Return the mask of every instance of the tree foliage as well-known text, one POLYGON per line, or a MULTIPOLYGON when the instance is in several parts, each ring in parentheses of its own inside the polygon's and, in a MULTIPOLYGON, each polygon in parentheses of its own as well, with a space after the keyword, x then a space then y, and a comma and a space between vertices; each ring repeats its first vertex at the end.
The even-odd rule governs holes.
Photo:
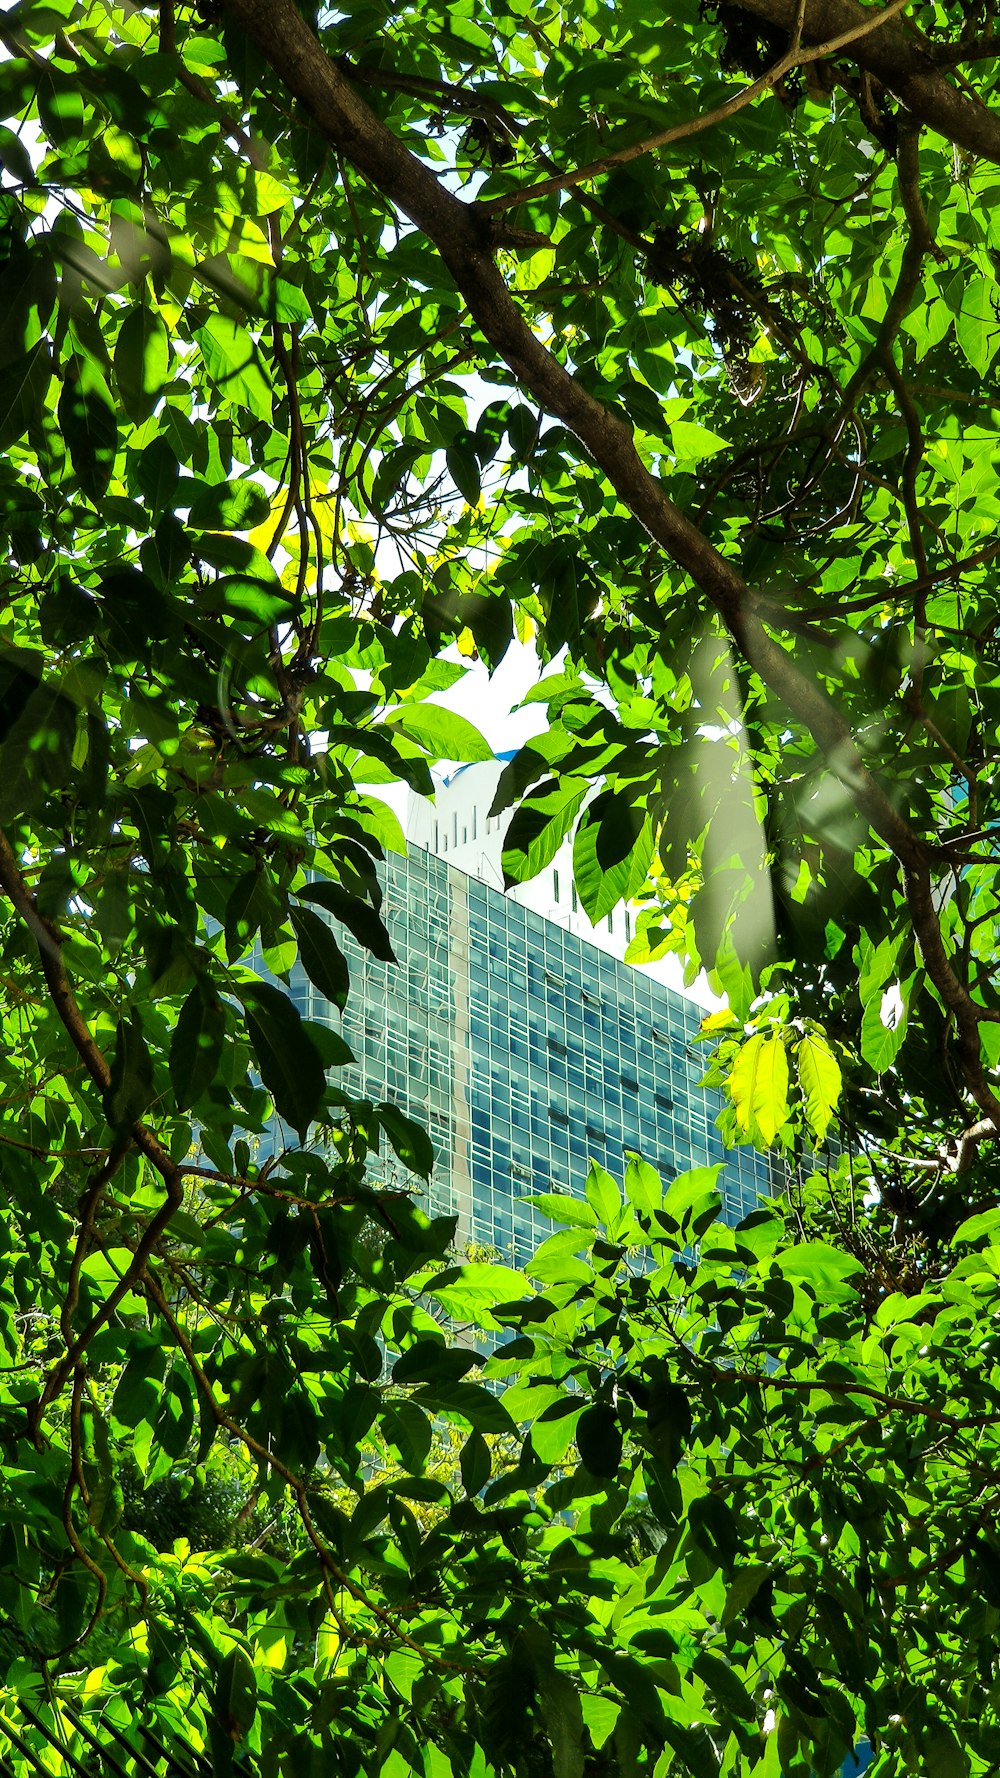
POLYGON ((0 20, 0 446, 5 565, 0 612, 0 870, 3 1000, 0 1754, 11 1771, 160 1770, 171 1748, 190 1770, 422 1775, 832 1774, 863 1731, 882 1773, 985 1774, 1000 1764, 996 1142, 1000 1127, 994 778, 1000 729, 997 205, 1000 153, 991 8, 795 0, 670 6, 416 0, 309 12, 285 0, 20 0, 0 20), (426 1178, 430 1143, 396 1108, 349 1101, 335 1083, 349 1053, 336 1032, 302 1019, 286 987, 295 958, 334 1006, 351 991, 339 932, 392 959, 375 865, 402 837, 378 787, 396 779, 430 794, 435 761, 485 757, 478 732, 437 701, 475 655, 492 669, 517 635, 537 641, 548 724, 502 777, 510 882, 539 870, 571 833, 579 896, 594 920, 641 894, 637 960, 671 950, 712 971, 728 1009, 706 1022, 708 1079, 727 1088, 726 1133, 779 1151, 793 1181, 786 1199, 724 1229, 708 1175, 662 1185, 637 1163, 542 1203, 559 1226, 524 1275, 452 1262, 453 1225, 376 1182, 381 1142, 426 1178), (302 1146, 271 1151, 274 1112, 302 1146))

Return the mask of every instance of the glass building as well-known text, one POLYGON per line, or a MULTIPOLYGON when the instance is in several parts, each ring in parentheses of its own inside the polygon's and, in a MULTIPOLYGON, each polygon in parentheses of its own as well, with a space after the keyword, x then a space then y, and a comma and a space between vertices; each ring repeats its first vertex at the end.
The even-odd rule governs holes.
MULTIPOLYGON (((773 1184, 769 1160, 748 1147, 725 1151, 713 1122, 720 1097, 699 1087, 704 1055, 693 1043, 702 1015, 687 999, 426 851, 414 849, 380 867, 384 917, 399 964, 380 962, 338 931, 351 970, 351 991, 343 1018, 295 968, 292 991, 302 1013, 340 1029, 357 1061, 337 1074, 345 1094, 393 1103, 428 1130, 436 1152, 429 1199, 435 1212, 458 1215, 458 1241, 497 1249, 504 1258, 523 1263, 552 1227, 524 1199, 551 1190, 581 1194, 591 1158, 620 1179, 628 1152, 639 1153, 667 1180, 689 1168, 724 1161, 721 1183, 726 1220, 738 1221, 773 1184)), ((403 1184, 406 1172, 391 1155, 379 1166, 382 1178, 403 1184)))

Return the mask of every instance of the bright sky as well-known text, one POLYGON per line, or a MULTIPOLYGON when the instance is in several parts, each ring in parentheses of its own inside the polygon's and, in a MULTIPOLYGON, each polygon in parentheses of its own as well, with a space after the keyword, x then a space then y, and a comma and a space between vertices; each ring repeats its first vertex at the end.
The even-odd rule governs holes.
MULTIPOLYGON (((471 721, 496 753, 512 750, 543 730, 546 724, 545 706, 534 704, 522 711, 516 708, 543 673, 534 649, 515 640, 491 677, 482 662, 461 662, 469 668, 465 677, 433 700, 471 721)), ((405 785, 380 786, 376 794, 391 806, 405 828, 408 791, 405 785)), ((444 762, 434 769, 435 776, 447 776, 457 762, 444 762)), ((461 658, 451 648, 445 658, 457 661, 461 658)))
POLYGON ((466 678, 458 682, 440 701, 475 724, 497 753, 520 746, 546 726, 545 705, 533 704, 522 710, 515 708, 545 672, 556 670, 551 666, 543 669, 533 647, 524 645, 514 640, 491 678, 481 662, 472 663, 466 678))
MULTIPOLYGON (((481 662, 471 662, 466 677, 433 700, 467 718, 479 729, 496 753, 519 747, 546 727, 545 706, 537 703, 520 710, 518 705, 543 674, 558 671, 558 662, 551 663, 543 669, 533 648, 514 641, 492 677, 481 662)), ((652 973, 674 991, 688 997, 707 1010, 715 1010, 723 1004, 702 975, 692 987, 684 984, 682 964, 672 955, 649 967, 652 973)), ((409 793, 405 785, 378 786, 377 795, 391 805, 405 829, 409 793)), ((446 762, 434 772, 446 776, 452 767, 446 762)), ((459 658, 453 649, 448 658, 459 658)))

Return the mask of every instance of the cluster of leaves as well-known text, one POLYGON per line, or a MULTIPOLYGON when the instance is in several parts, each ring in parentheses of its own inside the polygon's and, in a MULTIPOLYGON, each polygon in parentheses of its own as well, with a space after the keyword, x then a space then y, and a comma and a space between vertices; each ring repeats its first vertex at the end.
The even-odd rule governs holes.
POLYGON ((93 1736, 155 1734, 222 1772, 538 1773, 830 1773, 863 1726, 886 1772, 984 1772, 997 1766, 995 1249, 989 1244, 1000 1123, 994 782, 999 726, 996 214, 1000 140, 989 60, 932 0, 910 19, 786 0, 651 16, 638 0, 360 3, 307 16, 288 0, 222 0, 215 6, 24 0, 0 19, 0 528, 0 973, 2 1471, 0 1754, 19 1773, 92 1757, 93 1736), (482 1267, 439 1273, 454 1227, 372 1182, 381 1141, 426 1177, 430 1144, 393 1106, 349 1102, 329 1077, 349 1056, 336 1030, 302 1019, 285 986, 296 959, 334 1008, 351 989, 338 929, 390 959, 376 865, 402 835, 378 788, 393 779, 430 794, 434 761, 487 757, 482 737, 436 701, 464 670, 443 649, 496 664, 516 634, 538 640, 548 723, 501 780, 508 879, 529 877, 571 833, 579 895, 594 920, 643 891, 638 960, 674 948, 729 995, 713 1075, 730 1086, 730 1134, 802 1156, 835 1126, 850 1154, 792 1205, 724 1231, 705 1179, 658 1189, 634 1169, 624 1205, 599 1173, 524 1280, 482 1267), (217 1487, 238 1506, 169 1538, 169 1509, 217 1487), (445 1340, 436 1313, 515 1337, 493 1356, 445 1340), (459 1444, 458 1473, 432 1456, 437 1428, 459 1444), (278 1153, 274 1113, 305 1141, 278 1153))
MULTIPOLYGON (((802 1241, 778 1205, 764 1206, 733 1231, 720 1222, 715 1168, 680 1176, 666 1192, 646 1164, 632 1160, 623 1186, 593 1167, 583 1196, 537 1200, 559 1226, 522 1274, 486 1262, 440 1270, 391 1244, 375 1290, 358 1275, 325 1329, 293 1308, 307 1274, 292 1266, 277 1375, 274 1276, 259 1264, 244 1299, 242 1355, 195 1335, 190 1363, 225 1407, 234 1449, 268 1438, 271 1467, 259 1469, 250 1528, 202 1554, 180 1501, 156 1486, 192 1436, 191 1380, 133 1325, 131 1358, 96 1361, 86 1391, 82 1453, 92 1540, 115 1550, 119 1569, 90 1642, 92 1674, 81 1694, 76 1656, 44 1684, 32 1658, 50 1626, 64 1635, 87 1609, 86 1588, 65 1569, 48 1610, 27 1606, 24 1561, 45 1552, 46 1497, 61 1481, 57 1452, 5 1476, 7 1656, 21 1731, 58 1730, 70 1759, 84 1732, 154 1722, 158 1735, 205 1746, 220 1772, 243 1750, 266 1770, 424 1771, 424 1745, 452 1772, 634 1770, 678 1774, 832 1775, 862 1733, 878 1751, 880 1772, 987 1772, 999 1754, 995 1669, 1000 1567, 993 1531, 1000 1407, 997 1212, 969 1220, 956 1237, 958 1261, 943 1284, 866 1306, 861 1263, 821 1240, 802 1241), (124 1516, 109 1479, 114 1439, 124 1441, 152 1482, 144 1516, 130 1484, 124 1516), (303 1511, 278 1523, 292 1452, 304 1467, 303 1511), (457 1345, 434 1318, 439 1308, 477 1337, 457 1345), (376 1326, 396 1354, 385 1386, 376 1326), (459 1434, 442 1463, 442 1428, 459 1434), (305 1450, 312 1426, 326 1451, 305 1450)), ((202 1485, 202 1501, 230 1511, 251 1472, 223 1450, 202 1485)), ((424 1255, 451 1231, 426 1231, 424 1255)))
POLYGON ((733 1230, 720 1224, 713 1169, 684 1175, 665 1194, 647 1166, 633 1160, 622 1193, 611 1177, 592 1168, 585 1199, 547 1200, 546 1209, 563 1224, 526 1268, 542 1295, 500 1314, 517 1332, 486 1373, 517 1377, 501 1400, 530 1423, 525 1447, 549 1465, 575 1440, 581 1465, 542 1492, 554 1516, 545 1533, 553 1550, 550 1597, 571 1565, 565 1545, 598 1560, 589 1624, 578 1617, 574 1644, 582 1677, 622 1706, 607 1713, 584 1694, 583 1723, 661 1757, 659 1770, 799 1774, 837 1771, 863 1729, 878 1752, 878 1772, 988 1771, 997 1759, 995 1638, 998 1572, 995 1534, 997 1391, 995 1211, 969 1220, 958 1232, 948 1279, 915 1295, 896 1292, 866 1307, 862 1262, 822 1240, 793 1241, 777 1207, 764 1206, 733 1230))

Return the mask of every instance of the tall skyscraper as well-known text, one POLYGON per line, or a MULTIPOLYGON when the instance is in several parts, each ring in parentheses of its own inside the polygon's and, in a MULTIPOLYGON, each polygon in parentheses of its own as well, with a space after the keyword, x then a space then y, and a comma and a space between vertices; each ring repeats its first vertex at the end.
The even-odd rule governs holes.
MULTIPOLYGON (((524 1200, 541 1192, 581 1192, 591 1158, 620 1176, 627 1153, 638 1152, 667 1180, 685 1169, 724 1161, 721 1185, 727 1219, 737 1221, 772 1184, 769 1160, 746 1147, 726 1153, 713 1123, 719 1097, 699 1089, 704 1054, 695 1044, 701 1009, 653 978, 429 852, 411 846, 406 857, 391 856, 380 870, 384 893, 383 915, 399 961, 395 966, 373 957, 344 935, 352 988, 343 1020, 297 969, 292 990, 302 1013, 341 1029, 357 1060, 337 1077, 348 1095, 390 1101, 429 1130, 436 1155, 429 1200, 437 1212, 458 1214, 458 1242, 479 1244, 521 1264, 552 1226, 524 1200)), ((386 1156, 382 1176, 402 1182, 408 1177, 398 1161, 386 1156)))
MULTIPOLYGON (((512 754, 500 754, 495 760, 459 767, 439 785, 434 803, 412 792, 409 798, 406 826, 408 840, 491 887, 504 890, 503 847, 512 812, 508 809, 495 816, 490 813, 501 774, 512 754)), ((574 884, 572 846, 567 839, 539 874, 504 891, 506 896, 621 960, 634 934, 634 910, 621 904, 594 926, 583 909, 574 884)), ((675 987, 680 979, 680 967, 673 958, 644 968, 644 973, 675 987)))

